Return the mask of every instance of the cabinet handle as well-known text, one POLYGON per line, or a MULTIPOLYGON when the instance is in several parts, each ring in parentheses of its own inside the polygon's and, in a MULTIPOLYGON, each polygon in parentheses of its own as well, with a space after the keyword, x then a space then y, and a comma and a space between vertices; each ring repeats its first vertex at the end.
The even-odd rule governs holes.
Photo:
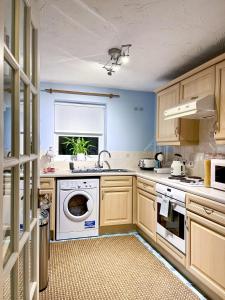
POLYGON ((213 213, 215 211, 212 209, 208 209, 210 208, 203 207, 204 211, 209 215, 213 213))
POLYGON ((102 194, 102 202, 104 199, 104 191, 102 194))
POLYGON ((179 135, 179 128, 177 126, 175 129, 175 136, 178 137, 179 135))
POLYGON ((155 201, 153 201, 153 208, 155 211, 155 201))

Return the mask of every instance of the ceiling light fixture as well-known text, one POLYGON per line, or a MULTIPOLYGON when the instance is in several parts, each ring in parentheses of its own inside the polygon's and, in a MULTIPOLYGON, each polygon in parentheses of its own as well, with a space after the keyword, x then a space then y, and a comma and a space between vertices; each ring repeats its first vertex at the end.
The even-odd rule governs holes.
POLYGON ((110 57, 109 61, 102 67, 105 69, 106 69, 108 75, 111 76, 112 74, 120 69, 122 64, 125 64, 129 62, 130 54, 129 55, 129 50, 132 45, 130 44, 126 44, 128 45, 121 45, 121 47, 119 48, 112 48, 108 50, 108 53, 110 57))

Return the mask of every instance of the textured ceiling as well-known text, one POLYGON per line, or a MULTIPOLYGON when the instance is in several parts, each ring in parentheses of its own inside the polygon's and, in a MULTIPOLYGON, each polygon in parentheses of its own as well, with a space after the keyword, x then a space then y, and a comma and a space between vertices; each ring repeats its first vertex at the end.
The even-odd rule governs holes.
POLYGON ((225 51, 225 0, 82 0, 39 0, 41 5, 41 28, 40 33, 41 55, 41 80, 44 81, 117 88, 150 91, 164 83, 217 55, 225 51), (108 59, 107 52, 109 48, 128 43, 132 44, 130 62, 112 76, 108 76, 102 66, 108 59))

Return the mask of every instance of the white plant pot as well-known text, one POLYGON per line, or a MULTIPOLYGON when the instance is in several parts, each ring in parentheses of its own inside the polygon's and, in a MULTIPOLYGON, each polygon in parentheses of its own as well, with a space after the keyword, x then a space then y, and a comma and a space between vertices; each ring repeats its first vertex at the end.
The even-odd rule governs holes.
POLYGON ((76 160, 79 161, 85 161, 85 157, 86 158, 84 153, 78 153, 76 156, 76 160))

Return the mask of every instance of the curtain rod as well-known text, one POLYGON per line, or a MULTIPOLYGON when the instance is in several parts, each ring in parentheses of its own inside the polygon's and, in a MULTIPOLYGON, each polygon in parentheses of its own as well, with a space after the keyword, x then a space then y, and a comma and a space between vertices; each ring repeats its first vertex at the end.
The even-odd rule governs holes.
POLYGON ((89 92, 83 92, 77 91, 65 90, 53 89, 49 88, 51 89, 45 89, 40 91, 45 92, 52 94, 52 93, 56 93, 70 94, 81 95, 92 96, 105 97, 109 97, 111 100, 111 98, 120 97, 120 95, 116 94, 99 93, 89 92))

